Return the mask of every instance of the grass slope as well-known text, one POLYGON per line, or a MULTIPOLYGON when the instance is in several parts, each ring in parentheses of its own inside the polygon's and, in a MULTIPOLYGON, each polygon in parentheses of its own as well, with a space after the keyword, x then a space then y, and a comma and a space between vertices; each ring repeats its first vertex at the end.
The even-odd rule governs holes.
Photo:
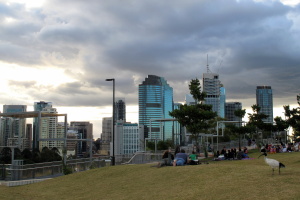
POLYGON ((155 168, 148 164, 140 165, 131 165, 108 167, 90 170, 85 172, 76 173, 29 185, 14 187, 0 186, 0 199, 28 199, 32 200, 39 199, 121 199, 230 199, 300 199, 299 181, 300 167, 300 152, 285 153, 269 155, 270 158, 274 158, 285 164, 286 168, 281 171, 281 176, 276 170, 274 176, 270 167, 266 165, 263 158, 257 159, 259 152, 250 154, 253 160, 210 162, 210 164, 205 164, 194 166, 155 168))

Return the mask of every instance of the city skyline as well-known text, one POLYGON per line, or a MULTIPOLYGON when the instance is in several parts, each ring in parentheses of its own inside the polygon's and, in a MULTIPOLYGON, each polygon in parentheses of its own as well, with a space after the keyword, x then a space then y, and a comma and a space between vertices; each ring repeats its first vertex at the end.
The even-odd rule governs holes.
POLYGON ((83 1, 62 1, 50 0, 38 1, 0 0, 0 20, 1 24, 0 35, 0 105, 27 105, 27 111, 33 111, 33 102, 45 101, 53 103, 59 113, 68 113, 68 121, 89 121, 94 124, 94 132, 95 138, 99 137, 102 118, 111 116, 112 94, 112 84, 104 80, 110 78, 116 78, 116 97, 125 97, 126 103, 127 121, 138 122, 138 86, 147 75, 154 74, 165 78, 174 90, 174 102, 184 102, 185 95, 189 93, 188 86, 189 81, 195 78, 202 79, 202 74, 206 72, 207 60, 211 71, 219 74, 226 91, 227 102, 242 102, 244 108, 251 113, 251 105, 255 104, 255 90, 258 85, 272 85, 273 93, 274 117, 282 114, 284 105, 296 106, 300 73, 298 69, 300 65, 300 60, 298 55, 300 43, 299 39, 300 9, 299 0, 292 1, 284 0, 279 1, 263 0, 243 1, 230 0, 226 1, 192 0, 184 2, 178 0, 172 1, 123 1, 125 6, 121 6, 119 1, 100 2, 94 0, 87 3, 83 1))

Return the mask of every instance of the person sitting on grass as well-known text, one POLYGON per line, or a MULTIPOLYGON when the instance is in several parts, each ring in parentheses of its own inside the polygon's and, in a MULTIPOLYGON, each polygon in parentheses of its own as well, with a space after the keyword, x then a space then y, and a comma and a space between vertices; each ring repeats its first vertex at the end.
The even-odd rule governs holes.
POLYGON ((198 163, 198 155, 194 153, 196 152, 192 151, 192 154, 189 155, 188 163, 191 165, 197 165, 198 163))
POLYGON ((248 150, 247 147, 244 147, 244 150, 243 153, 244 151, 243 158, 249 158, 248 154, 248 150))
POLYGON ((174 158, 173 154, 172 154, 170 149, 166 150, 165 150, 162 156, 162 161, 160 162, 158 162, 157 167, 168 166, 172 166, 172 162, 174 158))
POLYGON ((180 153, 177 153, 173 162, 173 166, 182 166, 186 164, 187 162, 187 158, 188 158, 187 154, 186 154, 184 149, 181 149, 180 153))

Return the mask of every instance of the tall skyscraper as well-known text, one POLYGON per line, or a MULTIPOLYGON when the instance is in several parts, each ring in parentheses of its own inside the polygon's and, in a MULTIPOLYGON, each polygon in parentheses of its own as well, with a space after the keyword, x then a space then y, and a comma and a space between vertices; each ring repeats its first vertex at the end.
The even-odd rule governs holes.
POLYGON ((225 97, 226 97, 225 93, 225 89, 221 83, 221 82, 219 79, 219 74, 215 73, 204 73, 203 76, 203 91, 206 92, 207 96, 205 99, 205 104, 213 105, 212 106, 212 110, 217 113, 218 116, 223 117, 224 117, 225 111, 224 113, 225 101, 226 100, 225 97))
MULTIPOLYGON (((1 121, 1 136, 0 141, 2 146, 17 146, 22 150, 28 147, 28 141, 26 137, 26 120, 25 118, 21 118, 3 117, 1 121)), ((3 105, 3 113, 11 113, 26 112, 27 110, 27 106, 25 105, 3 105)))
POLYGON ((124 120, 122 121, 126 122, 126 108, 125 99, 123 98, 118 98, 120 99, 116 99, 115 104, 115 122, 117 122, 119 120, 124 120))
POLYGON ((113 122, 112 117, 105 117, 103 118, 102 119, 102 126, 101 141, 100 150, 104 151, 108 153, 110 152, 110 144, 112 141, 112 130, 113 122))
MULTIPOLYGON (((186 144, 184 144, 186 140, 186 132, 184 127, 177 121, 173 121, 173 141, 175 145, 179 145, 183 146, 186 144)), ((179 109, 182 104, 180 103, 175 103, 173 104, 174 108, 172 109, 179 109)), ((188 101, 188 99, 186 98, 186 102, 189 102, 193 104, 195 104, 196 103, 192 101, 188 101)), ((188 95, 185 96, 187 97, 188 95)), ((192 96, 191 98, 193 99, 192 96)), ((189 103, 185 103, 187 104, 189 103)))
POLYGON ((238 102, 228 102, 226 103, 225 112, 225 116, 226 120, 231 121, 242 121, 242 119, 239 119, 241 118, 235 116, 234 112, 237 110, 242 109, 242 103, 238 102))
MULTIPOLYGON (((43 147, 47 147, 51 150, 54 146, 55 147, 62 150, 64 143, 61 139, 61 141, 50 140, 53 139, 64 138, 65 124, 61 122, 58 122, 58 118, 56 116, 52 117, 45 117, 41 118, 41 124, 39 136, 39 139, 50 139, 46 141, 39 141, 39 148, 41 151, 43 147)), ((56 108, 48 107, 44 108, 43 108, 42 112, 45 113, 49 113, 56 114, 58 113, 56 108)))
POLYGON ((222 87, 224 86, 220 87, 220 112, 219 116, 223 118, 225 118, 225 112, 226 96, 226 91, 224 87, 222 87))
POLYGON ((196 104, 195 100, 191 94, 186 94, 185 97, 185 104, 190 105, 195 105, 196 104))
POLYGON ((169 86, 166 80, 162 77, 157 76, 153 75, 149 75, 139 86, 139 124, 146 126, 145 138, 160 139, 164 140, 168 139, 172 139, 172 122, 160 122, 154 120, 173 118, 169 115, 169 111, 173 111, 173 88, 169 86))
MULTIPOLYGON (((33 120, 33 143, 32 147, 33 149, 35 148, 39 148, 39 138, 40 130, 41 130, 39 126, 38 120, 39 119, 35 118, 33 120)), ((39 102, 34 102, 34 111, 43 111, 44 108, 52 108, 52 104, 51 102, 47 102, 41 101, 39 102)))
POLYGON ((268 118, 262 121, 265 121, 263 122, 273 123, 273 96, 271 86, 257 86, 256 93, 256 104, 261 108, 260 113, 264 113, 264 114, 268 115, 268 118))
POLYGON ((108 142, 108 143, 112 141, 112 125, 113 127, 112 117, 105 117, 103 118, 102 119, 102 129, 101 140, 104 142, 108 142))
MULTIPOLYGON (((89 122, 83 121, 72 121, 70 124, 70 130, 73 130, 78 131, 79 138, 77 139, 93 139, 93 124, 89 122)), ((85 153, 83 152, 88 152, 89 149, 87 148, 93 148, 87 146, 90 144, 85 141, 80 141, 79 143, 81 147, 82 148, 78 150, 78 154, 85 153)))

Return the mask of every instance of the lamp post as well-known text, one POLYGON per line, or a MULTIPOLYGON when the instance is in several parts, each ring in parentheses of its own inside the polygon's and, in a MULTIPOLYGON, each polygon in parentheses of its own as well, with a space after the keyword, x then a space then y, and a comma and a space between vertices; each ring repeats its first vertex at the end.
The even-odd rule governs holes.
POLYGON ((113 148, 112 161, 112 166, 116 165, 115 164, 115 145, 114 147, 115 140, 114 142, 115 138, 115 79, 113 78, 109 79, 106 79, 106 81, 112 81, 113 83, 113 106, 112 104, 113 108, 112 110, 113 114, 112 112, 113 129, 112 134, 113 134, 112 139, 113 148))

